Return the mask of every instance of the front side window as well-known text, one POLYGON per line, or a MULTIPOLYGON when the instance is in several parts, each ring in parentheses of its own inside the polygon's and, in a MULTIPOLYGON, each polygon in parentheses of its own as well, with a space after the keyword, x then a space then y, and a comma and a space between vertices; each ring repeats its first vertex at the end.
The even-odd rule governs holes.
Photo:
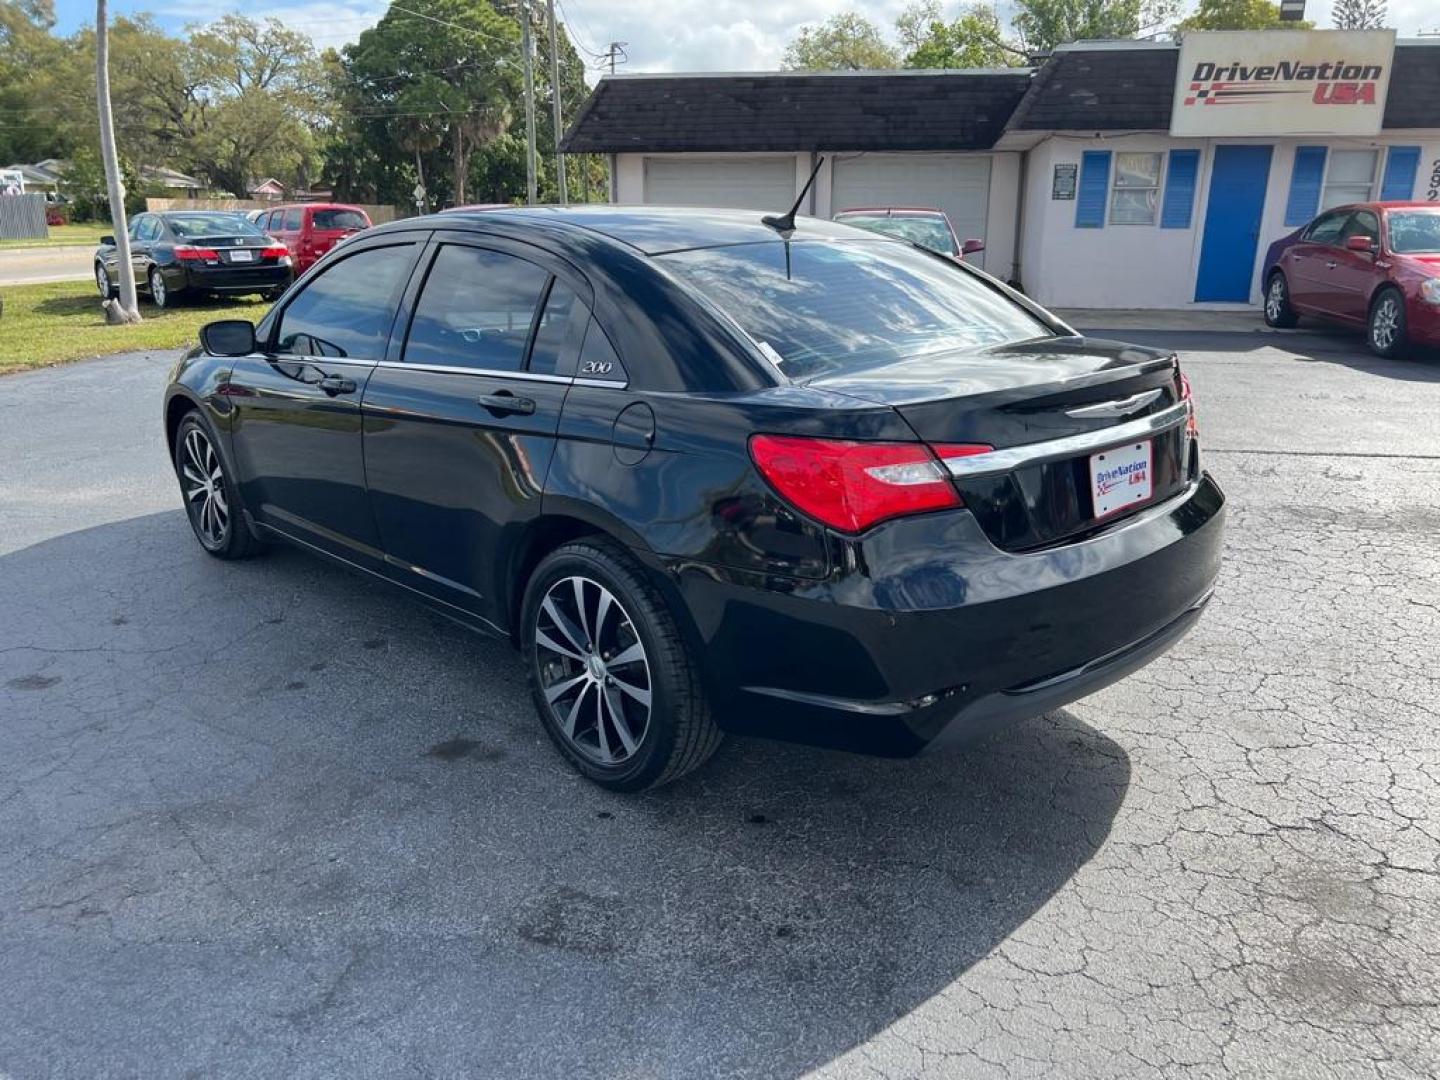
POLYGON ((535 313, 549 279, 548 272, 520 258, 492 250, 445 244, 435 257, 418 300, 403 355, 407 362, 466 367, 494 371, 519 371, 523 365, 535 313))
POLYGON ((1322 194, 1321 209, 1368 201, 1371 196, 1378 160, 1378 149, 1361 150, 1333 150, 1330 154, 1322 194))
POLYGON ((1110 224, 1155 224, 1160 183, 1162 154, 1156 153, 1136 153, 1122 152, 1116 154, 1110 213, 1110 224))
POLYGON ((877 239, 872 241, 762 243, 681 251, 657 257, 659 262, 737 321, 790 379, 803 379, 831 372, 876 366, 914 356, 980 348, 1052 335, 1055 331, 1003 293, 949 260, 897 243, 877 239))
POLYGON ((1319 244, 1338 245, 1343 228, 1351 216, 1348 210, 1324 215, 1315 221, 1302 236, 1305 241, 1319 244))
POLYGON ((1427 254, 1440 253, 1440 206, 1435 209, 1423 209, 1399 211, 1391 211, 1388 217, 1388 223, 1391 251, 1398 254, 1427 254))
POLYGON ((1379 222, 1377 217, 1373 212, 1361 210, 1353 213, 1341 232, 1341 244, 1352 237, 1362 236, 1371 240, 1372 244, 1378 247, 1379 243, 1379 222))
POLYGON ((362 251, 331 265, 303 289, 282 313, 275 350, 286 354, 352 358, 374 362, 383 359, 398 298, 413 258, 413 245, 405 244, 362 251))

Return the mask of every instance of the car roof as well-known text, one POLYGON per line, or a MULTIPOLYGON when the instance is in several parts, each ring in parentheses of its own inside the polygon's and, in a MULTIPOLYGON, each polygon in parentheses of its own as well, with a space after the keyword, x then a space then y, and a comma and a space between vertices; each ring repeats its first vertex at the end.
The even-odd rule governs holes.
MULTIPOLYGON (((780 242, 780 234, 760 221, 765 213, 783 213, 786 207, 770 211, 593 204, 567 207, 521 207, 481 211, 451 211, 421 219, 404 219, 382 229, 413 227, 422 222, 437 228, 454 228, 462 222, 491 226, 499 222, 542 225, 597 233, 649 255, 673 251, 751 243, 780 242)), ((796 226, 788 239, 876 239, 862 230, 818 218, 797 216, 796 226)))

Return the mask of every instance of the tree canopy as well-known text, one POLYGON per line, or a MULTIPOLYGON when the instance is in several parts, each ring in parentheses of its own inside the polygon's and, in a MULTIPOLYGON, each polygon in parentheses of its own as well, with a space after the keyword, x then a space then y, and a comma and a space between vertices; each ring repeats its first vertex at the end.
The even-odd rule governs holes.
POLYGON ((803 27, 786 48, 782 63, 785 68, 795 70, 852 70, 899 67, 899 57, 875 24, 857 12, 843 12, 816 26, 803 27))
POLYGON ((1306 21, 1281 22, 1279 5, 1268 0, 1200 0, 1196 12, 1178 24, 1178 30, 1256 30, 1285 28, 1302 29, 1313 27, 1313 23, 1306 21))

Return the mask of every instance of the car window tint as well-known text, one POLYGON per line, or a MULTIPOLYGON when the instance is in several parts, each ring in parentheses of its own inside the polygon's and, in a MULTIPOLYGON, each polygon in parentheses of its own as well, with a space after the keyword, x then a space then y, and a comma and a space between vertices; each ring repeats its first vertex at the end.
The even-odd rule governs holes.
POLYGON ((1378 245, 1379 239, 1379 224, 1377 216, 1373 213, 1368 211, 1358 211, 1351 216, 1343 228, 1341 235, 1343 241, 1355 236, 1366 236, 1378 245))
POLYGON ((838 219, 844 223, 912 242, 941 254, 952 255, 957 252, 949 227, 940 217, 915 215, 898 216, 866 215, 849 215, 838 219))
POLYGON ((761 243, 687 250, 659 256, 657 260, 731 316, 789 377, 802 379, 828 372, 876 366, 919 355, 950 353, 1052 335, 1053 330, 1008 296, 954 262, 900 243, 878 239, 835 242, 761 243))
POLYGON ((573 375, 575 362, 589 309, 570 287, 557 279, 552 286, 537 326, 528 366, 529 371, 541 374, 573 375))
POLYGON ((366 216, 356 210, 344 209, 314 209, 312 213, 312 226, 318 230, 360 230, 368 227, 366 216))
POLYGON ((270 213, 260 215, 256 222, 257 226, 263 231, 268 231, 271 227, 271 219, 273 215, 270 213))
POLYGON ((298 208, 294 208, 285 211, 283 219, 283 229, 287 231, 296 231, 300 229, 302 211, 298 208))
POLYGON ((132 220, 126 230, 129 238, 133 240, 138 239, 140 231, 147 219, 146 217, 142 215, 132 220))
POLYGON ((1440 208, 1389 213, 1388 219, 1391 250, 1403 254, 1440 252, 1440 208))
POLYGON ((365 250, 333 264, 305 287, 283 311, 277 338, 277 351, 283 353, 375 360, 383 358, 398 297, 412 260, 413 246, 408 244, 365 250))
POLYGON ((627 382, 628 376, 612 344, 593 316, 588 323, 581 349, 577 373, 578 377, 627 382))
POLYGON ((1348 210, 1325 215, 1315 221, 1306 232, 1303 237, 1306 241, 1324 244, 1335 244, 1339 243, 1341 233, 1350 216, 1348 210))
POLYGON ((456 245, 441 246, 421 290, 405 347, 404 359, 409 362, 503 371, 521 370, 535 312, 549 278, 548 271, 517 257, 489 250, 456 245))

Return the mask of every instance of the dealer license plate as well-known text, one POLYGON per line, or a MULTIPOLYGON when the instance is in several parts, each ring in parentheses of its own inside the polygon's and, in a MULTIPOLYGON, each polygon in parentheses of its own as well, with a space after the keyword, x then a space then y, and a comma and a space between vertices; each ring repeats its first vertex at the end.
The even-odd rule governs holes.
POLYGON ((1093 508, 1096 519, 1106 518, 1150 499, 1153 491, 1153 445, 1151 440, 1143 440, 1091 455, 1089 460, 1093 508))
POLYGON ((249 250, 239 249, 241 250, 233 250, 229 252, 231 262, 251 262, 254 258, 254 253, 249 250))

